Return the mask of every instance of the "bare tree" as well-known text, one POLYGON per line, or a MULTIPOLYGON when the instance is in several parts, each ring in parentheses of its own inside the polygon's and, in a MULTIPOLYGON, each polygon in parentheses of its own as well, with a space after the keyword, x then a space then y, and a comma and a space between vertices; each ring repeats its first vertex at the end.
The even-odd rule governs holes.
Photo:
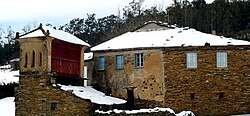
POLYGON ((4 33, 4 29, 1 28, 1 24, 0 27, 0 44, 3 44, 2 37, 5 32, 4 33))
POLYGON ((31 21, 27 21, 29 22, 23 27, 22 31, 25 33, 29 32, 29 30, 30 32, 32 28, 36 28, 37 26, 37 21, 35 20, 31 21))

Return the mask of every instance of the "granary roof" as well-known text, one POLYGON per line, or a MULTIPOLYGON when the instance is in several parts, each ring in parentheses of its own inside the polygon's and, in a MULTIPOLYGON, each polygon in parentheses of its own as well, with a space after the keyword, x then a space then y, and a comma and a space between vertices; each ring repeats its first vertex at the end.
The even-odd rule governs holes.
POLYGON ((138 31, 128 32, 103 43, 98 45, 91 48, 92 51, 113 50, 123 49, 136 48, 142 48, 163 47, 171 47, 192 46, 205 46, 205 44, 210 44, 210 46, 217 46, 238 45, 250 45, 250 42, 241 40, 237 40, 232 38, 228 38, 221 36, 214 35, 201 32, 191 28, 180 28, 174 27, 176 28, 160 29, 138 31))
POLYGON ((75 44, 82 45, 90 47, 90 45, 82 40, 71 34, 63 31, 61 30, 56 30, 47 26, 40 25, 38 28, 31 31, 25 34, 20 36, 20 38, 27 38, 38 37, 42 37, 47 35, 49 36, 57 39, 60 40, 71 43, 75 44))

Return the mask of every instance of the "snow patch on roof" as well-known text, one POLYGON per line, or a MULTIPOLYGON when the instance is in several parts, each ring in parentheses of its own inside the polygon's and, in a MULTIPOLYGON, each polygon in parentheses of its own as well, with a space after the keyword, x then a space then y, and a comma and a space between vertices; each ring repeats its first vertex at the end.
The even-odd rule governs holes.
POLYGON ((123 104, 127 102, 128 101, 117 98, 109 96, 106 96, 105 94, 101 92, 96 90, 89 86, 81 87, 83 86, 74 86, 58 85, 61 86, 61 89, 67 91, 73 91, 72 93, 79 97, 80 97, 84 99, 90 99, 92 103, 101 104, 109 105, 118 104, 123 104))
MULTIPOLYGON (((57 39, 67 42, 80 45, 84 45, 90 47, 90 45, 89 44, 85 42, 73 35, 69 33, 65 32, 61 30, 56 30, 47 26, 42 26, 42 28, 45 32, 46 34, 48 29, 49 33, 49 37, 50 36, 57 39)), ((41 29, 37 29, 39 30, 35 30, 34 32, 29 33, 26 35, 19 37, 22 38, 26 38, 37 37, 41 37, 45 36, 45 35, 41 29)))
POLYGON ((150 47, 170 47, 191 46, 202 46, 206 45, 204 44, 209 42, 210 46, 217 46, 238 45, 250 45, 250 42, 241 40, 237 40, 232 38, 227 38, 210 34, 202 33, 204 32, 196 31, 195 29, 181 28, 174 28, 176 29, 161 30, 157 31, 141 32, 128 32, 112 39, 108 41, 91 48, 92 51, 108 50, 123 49, 135 48, 150 47))

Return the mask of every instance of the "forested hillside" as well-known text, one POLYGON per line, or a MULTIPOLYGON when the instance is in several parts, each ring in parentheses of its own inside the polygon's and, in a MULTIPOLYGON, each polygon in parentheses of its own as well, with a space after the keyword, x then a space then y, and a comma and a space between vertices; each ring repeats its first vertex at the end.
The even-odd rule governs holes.
POLYGON ((0 66, 4 65, 9 63, 10 60, 19 56, 19 51, 18 42, 14 40, 14 37, 15 33, 12 29, 10 25, 6 30, 7 31, 3 31, 5 30, 0 28, 0 66), (3 32, 6 35, 4 36, 3 37, 3 32))
POLYGON ((207 33, 211 33, 213 29, 216 33, 216 34, 240 39, 244 39, 249 40, 250 36, 250 5, 250 1, 246 0, 216 0, 212 3, 210 4, 206 4, 205 0, 198 0, 191 2, 191 3, 185 0, 181 3, 177 2, 174 2, 173 6, 169 7, 167 10, 170 17, 169 18, 170 24, 179 24, 177 25, 192 27, 196 29, 207 33))
MULTIPOLYGON (((144 9, 143 4, 144 0, 133 0, 130 3, 115 15, 112 15, 101 18, 96 18, 96 14, 87 14, 87 18, 76 18, 69 21, 69 23, 63 25, 58 27, 53 26, 53 24, 45 24, 49 26, 71 33, 85 41, 94 46, 100 43, 108 40, 114 37, 122 34, 128 31, 132 31, 146 22, 151 21, 159 21, 164 22, 170 24, 176 24, 181 27, 189 27, 194 28, 200 31, 208 33, 212 33, 228 37, 232 37, 238 39, 242 39, 250 41, 250 0, 215 0, 213 3, 207 4, 205 0, 195 0, 191 2, 187 0, 174 0, 171 6, 165 9, 160 6, 151 7, 150 9, 144 9)), ((15 41, 12 41, 14 37, 10 27, 9 35, 4 38, 9 38, 10 42, 8 43, 2 43, 0 47, 0 65, 5 64, 14 56, 13 53, 17 54, 17 45, 15 41)), ((27 32, 27 26, 22 30, 27 32)), ((1 36, 1 28, 0 30, 0 38, 1 36)))
POLYGON ((122 13, 118 13, 118 16, 112 15, 97 19, 95 18, 95 14, 88 14, 86 19, 82 18, 77 18, 70 21, 69 23, 62 26, 59 29, 69 32, 79 37, 88 42, 93 46, 98 44, 111 38, 119 35, 128 31, 132 31, 137 27, 142 25, 148 21, 158 21, 165 22, 169 24, 176 24, 181 27, 191 27, 203 32, 215 34, 239 39, 250 40, 250 1, 244 0, 215 0, 212 4, 207 4, 205 0, 195 0, 191 2, 187 0, 173 0, 173 4, 165 10, 157 6, 153 7, 149 9, 143 9, 142 5, 144 0, 133 0, 130 4, 123 9, 122 13))

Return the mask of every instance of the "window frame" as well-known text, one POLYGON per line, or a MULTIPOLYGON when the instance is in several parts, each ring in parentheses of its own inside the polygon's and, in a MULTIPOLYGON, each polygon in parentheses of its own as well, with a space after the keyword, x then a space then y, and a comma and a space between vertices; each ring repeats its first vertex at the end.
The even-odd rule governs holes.
POLYGON ((116 64, 116 69, 124 69, 124 55, 116 55, 115 66, 116 64))
POLYGON ((99 56, 99 59, 98 70, 105 70, 105 56, 99 56))
POLYGON ((143 53, 135 53, 135 67, 138 68, 142 68, 144 64, 144 57, 143 53))
POLYGON ((228 53, 223 51, 218 51, 220 52, 216 52, 216 67, 219 68, 227 68, 228 66, 228 53))
POLYGON ((198 68, 198 56, 197 52, 187 52, 186 55, 186 67, 189 69, 194 69, 198 68))

